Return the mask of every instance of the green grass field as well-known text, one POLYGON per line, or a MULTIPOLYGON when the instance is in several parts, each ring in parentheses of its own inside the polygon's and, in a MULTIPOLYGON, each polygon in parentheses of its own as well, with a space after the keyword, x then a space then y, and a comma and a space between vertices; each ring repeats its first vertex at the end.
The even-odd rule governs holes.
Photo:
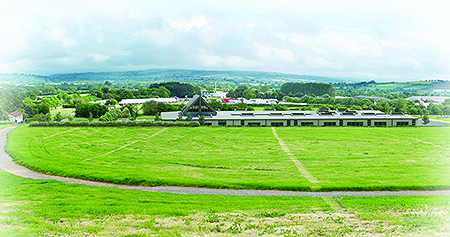
POLYGON ((352 235, 408 234, 412 235, 421 234, 443 235, 450 233, 450 196, 416 196, 400 197, 396 196, 376 197, 340 197, 334 198, 261 196, 194 195, 158 193, 74 184, 68 184, 50 180, 35 180, 18 177, 0 170, 0 236, 56 236, 64 235, 87 236, 102 236, 106 235, 127 236, 223 235, 280 235, 291 236, 304 235, 313 236, 354 234, 352 235))
POLYGON ((351 127, 276 127, 277 133, 284 141, 288 149, 295 157, 289 156, 285 153, 272 132, 272 128, 264 127, 249 127, 145 128, 32 128, 21 126, 9 133, 7 149, 16 162, 32 169, 52 174, 93 180, 140 185, 167 185, 230 188, 298 190, 390 190, 413 189, 440 189, 450 187, 450 162, 449 155, 450 143, 450 127, 403 127, 399 128, 351 127), (300 161, 312 177, 306 178, 292 159, 296 159, 300 161))

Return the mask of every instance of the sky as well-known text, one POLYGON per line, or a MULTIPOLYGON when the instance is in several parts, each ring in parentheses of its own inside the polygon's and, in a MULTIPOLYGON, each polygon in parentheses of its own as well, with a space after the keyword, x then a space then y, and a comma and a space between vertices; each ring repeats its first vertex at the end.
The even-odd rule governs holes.
POLYGON ((311 1, 262 1, 179 1, 89 0, 41 1, 2 0, 0 11, 0 73, 29 73, 46 75, 60 73, 137 70, 158 68, 218 70, 268 71, 334 77, 382 80, 413 80, 450 79, 450 4, 445 1, 384 0, 334 1, 323 0, 311 1))

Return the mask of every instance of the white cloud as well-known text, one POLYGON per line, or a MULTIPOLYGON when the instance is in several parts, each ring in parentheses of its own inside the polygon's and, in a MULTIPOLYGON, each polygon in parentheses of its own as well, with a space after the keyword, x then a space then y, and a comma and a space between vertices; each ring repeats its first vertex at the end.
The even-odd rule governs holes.
POLYGON ((5 17, 0 16, 0 63, 9 63, 13 60, 18 56, 20 56, 25 51, 27 47, 28 35, 25 28, 23 29, 17 25, 15 25, 11 22, 4 18, 5 17))
POLYGON ((144 1, 92 0, 68 1, 46 0, 38 2, 17 0, 4 2, 0 11, 0 72, 33 72, 44 73, 75 72, 93 68, 108 70, 141 68, 145 66, 220 69, 258 70, 334 76, 353 76, 422 79, 437 75, 450 76, 450 17, 443 1, 387 1, 366 1, 346 0, 337 2, 332 0, 310 1, 241 1, 233 0, 224 2, 200 0, 194 3, 181 1, 144 1))
POLYGON ((128 17, 137 21, 143 21, 144 18, 142 13, 141 12, 133 11, 135 10, 132 10, 128 11, 128 17))
POLYGON ((192 17, 188 19, 176 18, 167 18, 166 20, 172 28, 179 32, 188 32, 193 28, 197 28, 199 29, 204 26, 208 24, 207 20, 204 17, 200 16, 192 16, 192 17))
POLYGON ((110 57, 110 56, 104 54, 96 53, 91 53, 87 55, 90 56, 94 62, 103 62, 107 61, 110 57))
POLYGON ((47 32, 49 39, 53 41, 54 42, 60 43, 63 47, 71 47, 75 45, 76 43, 76 41, 70 37, 66 35, 66 32, 64 28, 62 27, 51 27, 47 32))
POLYGON ((266 45, 259 43, 254 43, 253 45, 256 54, 260 59, 270 61, 288 63, 294 63, 297 61, 295 56, 293 52, 289 50, 281 48, 278 48, 266 45))
POLYGON ((151 28, 153 29, 146 29, 141 32, 142 35, 151 39, 156 45, 161 46, 167 46, 172 43, 172 42, 174 39, 174 34, 168 30, 163 30, 155 29, 151 28))
POLYGON ((197 57, 202 66, 206 67, 229 68, 239 69, 252 68, 256 66, 260 66, 257 61, 244 58, 236 55, 228 56, 221 56, 215 55, 210 52, 206 52, 205 50, 201 49, 198 53, 198 57, 197 57))

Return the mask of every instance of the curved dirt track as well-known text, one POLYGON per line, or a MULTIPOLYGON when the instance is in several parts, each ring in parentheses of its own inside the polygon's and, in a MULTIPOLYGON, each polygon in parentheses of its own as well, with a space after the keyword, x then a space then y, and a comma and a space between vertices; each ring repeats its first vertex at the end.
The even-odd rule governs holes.
POLYGON ((12 158, 6 153, 5 148, 7 137, 7 133, 16 127, 8 127, 0 130, 0 169, 1 169, 7 172, 21 177, 35 179, 50 179, 68 183, 73 183, 97 186, 111 187, 156 192, 162 192, 184 194, 203 194, 226 195, 234 195, 243 196, 248 195, 271 196, 300 196, 323 197, 346 196, 378 196, 399 195, 403 196, 414 195, 450 195, 450 190, 443 190, 429 191, 425 190, 419 191, 417 190, 394 191, 346 191, 324 192, 281 191, 273 190, 257 190, 235 189, 218 189, 206 188, 188 187, 166 186, 149 187, 143 186, 134 186, 92 181, 73 178, 50 175, 34 171, 13 162, 12 158))

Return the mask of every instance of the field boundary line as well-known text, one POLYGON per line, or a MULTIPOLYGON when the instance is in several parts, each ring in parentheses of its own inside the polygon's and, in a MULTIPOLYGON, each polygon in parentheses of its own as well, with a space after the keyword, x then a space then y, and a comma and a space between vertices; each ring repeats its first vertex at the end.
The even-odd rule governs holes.
MULTIPOLYGON (((127 147, 137 142, 141 141, 142 140, 138 140, 131 142, 127 144, 113 150, 104 154, 89 158, 82 160, 84 161, 88 161, 92 159, 105 156, 122 149, 127 147)), ((149 138, 150 138, 159 134, 168 128, 163 128, 163 129, 155 133, 148 137, 149 138)))
POLYGON ((398 135, 393 134, 382 131, 379 131, 379 132, 389 136, 398 138, 398 135))
POLYGON ((317 183, 321 181, 317 181, 315 177, 307 170, 301 162, 290 150, 279 135, 277 133, 275 127, 272 127, 272 131, 276 139, 278 140, 279 144, 282 148, 286 154, 296 166, 302 175, 307 178, 307 180, 311 183, 317 183))
POLYGON ((428 144, 438 148, 446 149, 450 149, 450 148, 443 147, 439 145, 435 144, 431 142, 426 141, 416 138, 411 138, 414 140, 421 142, 425 144, 428 144))
MULTIPOLYGON (((422 140, 417 138, 413 138, 409 137, 408 139, 414 140, 420 142, 424 143, 425 144, 431 145, 438 148, 446 149, 450 149, 450 148, 444 147, 440 145, 438 145, 434 143, 422 140)), ((398 139, 398 135, 396 135, 382 131, 378 131, 380 132, 387 135, 394 137, 397 137, 398 139)))
POLYGON ((75 128, 65 131, 54 134, 51 135, 43 138, 41 139, 47 139, 57 135, 63 134, 71 131, 79 129, 80 128, 75 128))
POLYGON ((334 197, 322 197, 322 198, 325 202, 326 203, 328 204, 333 211, 344 211, 344 208, 336 201, 334 197))
POLYGON ((240 133, 235 136, 237 137, 241 137, 239 136, 250 129, 248 128, 246 129, 240 133))

